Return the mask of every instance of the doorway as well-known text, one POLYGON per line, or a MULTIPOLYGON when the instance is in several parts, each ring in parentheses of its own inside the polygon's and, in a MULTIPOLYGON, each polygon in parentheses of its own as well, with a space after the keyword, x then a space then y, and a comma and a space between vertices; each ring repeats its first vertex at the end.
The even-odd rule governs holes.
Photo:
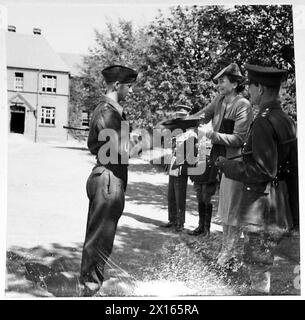
POLYGON ((10 107, 11 111, 10 131, 11 132, 22 134, 24 133, 25 125, 25 107, 21 105, 15 104, 10 107))

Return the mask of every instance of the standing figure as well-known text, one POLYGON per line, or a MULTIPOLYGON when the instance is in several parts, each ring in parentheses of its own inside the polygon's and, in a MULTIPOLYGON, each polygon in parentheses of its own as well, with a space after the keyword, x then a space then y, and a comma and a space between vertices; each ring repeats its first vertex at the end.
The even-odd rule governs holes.
MULTIPOLYGON (((197 193, 199 217, 199 226, 193 231, 189 232, 190 235, 209 235, 212 212, 212 207, 211 198, 215 193, 217 185, 217 179, 218 169, 214 166, 214 162, 219 155, 224 155, 231 157, 241 154, 241 150, 246 138, 247 132, 253 119, 253 113, 250 103, 241 93, 244 89, 244 79, 237 64, 232 63, 217 74, 213 79, 218 81, 218 87, 219 93, 213 101, 205 108, 199 111, 196 115, 202 117, 204 123, 208 123, 212 119, 212 129, 205 130, 206 137, 211 140, 212 146, 210 157, 210 165, 206 171, 202 176, 194 177, 194 187, 197 193)), ((237 216, 237 210, 240 199, 240 194, 242 187, 242 183, 228 178, 222 175, 220 183, 218 214, 221 218, 223 227, 223 236, 222 247, 218 255, 218 264, 222 266, 235 255, 234 251, 236 244, 240 237, 241 233, 238 223, 237 216)))
MULTIPOLYGON (((177 136, 172 139, 173 154, 171 164, 169 168, 168 196, 168 223, 161 226, 167 228, 168 228, 173 226, 177 232, 183 231, 185 220, 186 198, 188 175, 187 171, 188 165, 187 160, 185 154, 181 155, 183 162, 177 163, 180 157, 176 156, 180 149, 184 152, 186 151, 186 146, 184 145, 184 148, 179 148, 181 144, 186 144, 188 139, 193 137, 191 129, 180 135, 177 136)), ((189 112, 191 111, 191 107, 184 105, 177 105, 178 109, 176 113, 176 118, 182 118, 188 116, 189 112)))
MULTIPOLYGON (((251 127, 243 152, 243 161, 228 160, 221 156, 215 163, 227 178, 242 182, 244 186, 241 193, 241 200, 237 209, 239 221, 242 226, 245 237, 244 252, 244 261, 249 266, 251 282, 253 293, 270 294, 270 270, 274 261, 274 250, 284 234, 294 227, 293 223, 298 223, 298 211, 292 214, 289 205, 289 200, 294 199, 298 202, 297 155, 296 125, 282 109, 279 97, 280 86, 286 71, 270 67, 257 66, 248 64, 246 68, 248 72, 250 99, 253 105, 258 107, 259 111, 251 127), (290 186, 288 190, 286 182, 290 186)), ((299 208, 295 204, 294 209, 299 208)))
POLYGON ((113 243, 116 231, 118 221, 123 212, 125 200, 125 194, 127 183, 127 174, 128 164, 122 160, 128 153, 128 140, 129 132, 121 132, 122 123, 126 121, 126 116, 118 102, 123 101, 130 92, 132 92, 131 86, 137 76, 137 72, 129 68, 119 65, 116 65, 105 68, 102 72, 106 83, 107 89, 106 95, 102 97, 101 101, 95 109, 92 116, 87 144, 91 153, 97 156, 97 163, 93 169, 87 181, 86 189, 89 200, 89 208, 85 240, 82 255, 80 280, 84 287, 84 296, 91 296, 100 289, 104 279, 104 267, 112 251, 113 243), (100 151, 107 146, 107 155, 114 155, 107 164, 107 157, 100 151), (104 133, 110 138, 107 142, 100 135, 104 133))

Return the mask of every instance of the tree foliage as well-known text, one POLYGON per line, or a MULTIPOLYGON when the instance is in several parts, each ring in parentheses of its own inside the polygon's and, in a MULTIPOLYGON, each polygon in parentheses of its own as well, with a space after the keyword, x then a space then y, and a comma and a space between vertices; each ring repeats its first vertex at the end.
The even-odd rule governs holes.
POLYGON ((193 113, 205 106, 215 95, 217 91, 212 79, 219 70, 231 62, 235 62, 243 69, 245 63, 272 65, 289 70, 288 82, 282 90, 284 109, 296 120, 294 70, 293 66, 283 59, 282 51, 283 45, 293 45, 292 7, 287 5, 252 5, 231 7, 217 6, 178 6, 170 8, 169 14, 160 14, 148 25, 139 29, 135 30, 131 22, 120 20, 117 25, 109 24, 106 32, 101 33, 96 30, 96 44, 86 57, 81 86, 77 89, 82 91, 81 98, 82 105, 89 110, 93 110, 99 101, 100 96, 104 93, 105 87, 101 72, 104 67, 113 64, 123 64, 140 70, 134 89, 133 95, 125 102, 124 106, 134 127, 144 127, 149 130, 159 121, 170 113, 177 103, 188 104, 193 107, 193 113))

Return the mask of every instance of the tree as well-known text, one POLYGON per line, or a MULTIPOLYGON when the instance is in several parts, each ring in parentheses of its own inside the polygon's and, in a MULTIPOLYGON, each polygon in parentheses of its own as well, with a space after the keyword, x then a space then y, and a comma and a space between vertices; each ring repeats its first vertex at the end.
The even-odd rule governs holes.
POLYGON ((292 5, 278 5, 266 6, 256 5, 254 6, 236 6, 233 8, 221 11, 216 7, 210 9, 210 14, 216 17, 214 26, 219 32, 219 38, 225 43, 224 48, 221 58, 228 61, 233 60, 243 67, 245 63, 259 64, 268 65, 280 68, 284 68, 288 70, 288 75, 287 82, 283 87, 282 93, 283 109, 296 121, 295 77, 293 44, 294 46, 293 28, 292 9, 292 5))
POLYGON ((82 83, 83 89, 82 101, 88 110, 94 110, 105 87, 101 72, 103 68, 111 64, 121 63, 137 69, 141 71, 135 84, 133 95, 124 104, 125 109, 134 128, 140 127, 152 130, 156 123, 173 111, 175 105, 179 103, 188 104, 193 107, 194 112, 203 107, 218 93, 212 80, 215 74, 230 62, 236 62, 243 69, 245 63, 261 63, 288 68, 289 74, 287 83, 283 90, 284 109, 296 120, 294 70, 290 63, 283 59, 283 46, 293 46, 292 7, 285 5, 275 6, 258 5, 229 7, 219 6, 180 6, 172 7, 169 14, 165 16, 162 12, 148 25, 135 31, 131 22, 120 20, 117 25, 109 24, 106 32, 102 33, 96 31, 96 45, 90 52, 85 62, 84 75, 82 83))

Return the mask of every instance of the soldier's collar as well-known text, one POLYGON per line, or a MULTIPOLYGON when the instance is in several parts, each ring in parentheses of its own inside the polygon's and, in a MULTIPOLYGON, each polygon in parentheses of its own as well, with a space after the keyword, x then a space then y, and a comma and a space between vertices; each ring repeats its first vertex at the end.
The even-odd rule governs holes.
POLYGON ((272 100, 274 101, 269 101, 265 103, 260 106, 260 110, 258 114, 265 114, 267 112, 272 109, 281 109, 281 101, 279 100, 272 100))
POLYGON ((122 116, 123 114, 123 109, 121 105, 112 99, 105 95, 103 95, 102 98, 102 100, 108 103, 117 110, 120 115, 122 116))

